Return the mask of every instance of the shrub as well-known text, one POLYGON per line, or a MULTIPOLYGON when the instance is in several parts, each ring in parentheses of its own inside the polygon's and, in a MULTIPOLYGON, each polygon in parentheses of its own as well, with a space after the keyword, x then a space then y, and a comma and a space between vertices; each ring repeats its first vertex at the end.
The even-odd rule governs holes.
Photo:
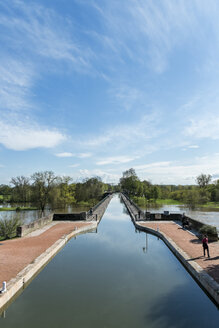
POLYGON ((1 220, 0 221, 0 237, 2 237, 4 239, 9 239, 16 236, 16 232, 17 228, 20 224, 20 219, 16 216, 9 219, 8 218, 4 218, 1 220))
POLYGON ((209 225, 203 225, 199 230, 201 234, 213 235, 217 235, 217 231, 216 227, 209 225))

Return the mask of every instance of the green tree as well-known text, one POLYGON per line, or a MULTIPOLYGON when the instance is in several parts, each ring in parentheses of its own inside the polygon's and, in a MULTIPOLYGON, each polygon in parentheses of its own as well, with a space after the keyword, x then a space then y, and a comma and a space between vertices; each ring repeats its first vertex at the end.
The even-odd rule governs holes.
POLYGON ((34 173, 31 177, 31 179, 33 182, 32 189, 33 187, 33 201, 38 207, 42 212, 44 212, 46 205, 50 205, 49 201, 52 196, 52 193, 56 185, 57 177, 52 171, 46 171, 42 172, 38 172, 34 173))
POLYGON ((137 195, 140 181, 134 169, 132 168, 124 172, 122 178, 120 179, 120 183, 122 191, 126 192, 129 196, 135 196, 137 195))
POLYGON ((12 196, 12 201, 22 202, 24 203, 30 200, 30 191, 31 193, 29 181, 31 180, 27 177, 22 176, 19 176, 12 178, 10 183, 13 185, 14 185, 12 196))
POLYGON ((201 174, 198 177, 197 175, 196 181, 198 184, 200 188, 204 188, 208 185, 211 180, 211 175, 201 174))

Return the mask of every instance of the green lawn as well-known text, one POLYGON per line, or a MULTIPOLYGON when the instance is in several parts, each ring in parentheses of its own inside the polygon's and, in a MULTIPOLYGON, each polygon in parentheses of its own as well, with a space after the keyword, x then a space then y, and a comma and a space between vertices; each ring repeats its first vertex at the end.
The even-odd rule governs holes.
POLYGON ((170 199, 157 199, 156 202, 157 204, 164 205, 184 205, 184 203, 176 200, 170 199))
POLYGON ((208 203, 201 205, 200 206, 200 207, 209 208, 219 208, 219 202, 208 202, 208 203))
POLYGON ((37 208, 35 207, 0 207, 0 211, 16 211, 18 209, 23 211, 26 210, 37 210, 37 208))

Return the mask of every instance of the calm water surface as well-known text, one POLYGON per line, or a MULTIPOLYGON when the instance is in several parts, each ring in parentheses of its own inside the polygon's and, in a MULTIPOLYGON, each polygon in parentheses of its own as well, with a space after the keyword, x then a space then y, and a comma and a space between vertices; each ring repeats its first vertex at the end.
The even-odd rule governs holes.
MULTIPOLYGON (((23 211, 0 211, 0 220, 4 218, 11 218, 15 216, 19 216, 20 220, 21 220, 22 224, 28 224, 42 217, 42 212, 38 210, 27 210, 23 211)), ((72 205, 67 208, 63 209, 57 209, 53 211, 47 210, 46 209, 43 216, 45 216, 53 212, 56 213, 70 213, 74 212, 75 213, 84 211, 88 211, 89 207, 75 206, 72 205)))
POLYGON ((0 327, 4 328, 15 327, 29 328, 50 327, 55 328, 74 327, 91 328, 118 327, 122 328, 145 327, 149 328, 206 327, 219 327, 219 312, 217 308, 194 281, 169 250, 162 241, 151 235, 143 233, 136 233, 133 225, 118 197, 114 197, 108 207, 98 228, 98 232, 85 234, 71 240, 44 269, 12 304, 5 313, 5 319, 0 319, 0 327))

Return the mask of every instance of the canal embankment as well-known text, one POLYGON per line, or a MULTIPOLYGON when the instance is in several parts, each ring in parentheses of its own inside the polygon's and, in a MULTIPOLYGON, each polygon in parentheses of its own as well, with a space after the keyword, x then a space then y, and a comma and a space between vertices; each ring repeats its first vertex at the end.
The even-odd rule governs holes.
POLYGON ((157 236, 164 241, 164 242, 184 266, 200 285, 210 296, 219 307, 219 242, 216 241, 209 244, 210 254, 210 258, 206 258, 203 256, 202 244, 199 238, 195 234, 190 231, 183 229, 179 221, 169 220, 159 220, 159 218, 154 221, 150 220, 147 221, 138 207, 126 197, 122 194, 121 196, 134 224, 137 229, 150 233, 157 236))
POLYGON ((69 221, 71 220, 51 222, 51 219, 47 225, 42 225, 37 229, 30 229, 28 234, 25 233, 25 237, 2 241, 0 244, 1 249, 0 256, 1 269, 0 272, 0 285, 5 280, 7 284, 7 291, 1 294, 0 295, 0 309, 8 303, 25 285, 29 281, 55 256, 57 252, 63 248, 69 239, 79 234, 95 230, 105 211, 112 197, 111 195, 110 195, 96 205, 92 212, 87 216, 87 220, 69 221))

